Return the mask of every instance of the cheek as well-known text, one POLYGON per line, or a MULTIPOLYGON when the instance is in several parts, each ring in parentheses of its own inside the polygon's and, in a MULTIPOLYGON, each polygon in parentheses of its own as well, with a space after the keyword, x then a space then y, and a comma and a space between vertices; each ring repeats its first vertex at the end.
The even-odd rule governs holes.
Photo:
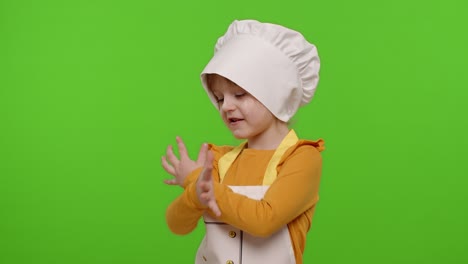
POLYGON ((249 111, 256 111, 259 107, 261 105, 259 101, 257 101, 254 97, 250 96, 249 96, 243 100, 242 101, 242 108, 249 111))
POLYGON ((255 106, 255 110, 259 115, 266 116, 270 116, 271 114, 269 110, 262 104, 258 101, 256 101, 254 102, 255 106))
POLYGON ((220 116, 223 122, 225 123, 229 123, 228 119, 227 118, 227 113, 223 111, 218 112, 220 113, 220 116))
POLYGON ((262 104, 258 101, 252 98, 251 100, 246 100, 245 103, 245 113, 247 113, 253 117, 254 117, 260 121, 269 120, 272 116, 271 112, 262 104))
POLYGON ((244 114, 250 115, 251 113, 255 113, 258 108, 258 107, 255 100, 251 98, 247 98, 241 102, 241 108, 244 114))

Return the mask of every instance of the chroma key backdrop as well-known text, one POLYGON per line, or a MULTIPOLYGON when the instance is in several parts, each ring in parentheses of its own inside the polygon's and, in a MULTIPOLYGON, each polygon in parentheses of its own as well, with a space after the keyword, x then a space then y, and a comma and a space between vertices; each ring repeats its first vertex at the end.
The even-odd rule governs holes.
POLYGON ((182 192, 181 188, 162 184, 169 176, 161 167, 160 160, 169 144, 175 145, 175 136, 183 137, 193 159, 203 141, 226 146, 239 143, 224 125, 200 84, 199 74, 213 54, 214 44, 234 19, 250 19, 280 24, 297 30, 317 46, 321 60, 320 82, 313 102, 301 109, 294 119, 293 127, 301 138, 325 140, 324 162, 319 201, 305 248, 304 264, 468 263, 468 168, 467 91, 468 3, 460 0, 328 1, 265 1, 169 1, 121 0, 65 1, 0 0, 0 264, 103 264, 192 263, 204 230, 202 223, 192 234, 181 236, 172 234, 165 223, 165 211, 169 203, 182 192))

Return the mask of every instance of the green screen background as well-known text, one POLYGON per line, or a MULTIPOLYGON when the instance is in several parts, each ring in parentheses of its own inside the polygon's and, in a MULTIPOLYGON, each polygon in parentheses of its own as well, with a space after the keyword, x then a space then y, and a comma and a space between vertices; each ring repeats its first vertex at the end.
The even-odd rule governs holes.
POLYGON ((463 0, 429 1, 201 1, 26 1, 0 0, 0 263, 191 263, 203 233, 203 226, 188 236, 173 236, 165 225, 165 208, 182 190, 177 187, 165 186, 161 181, 168 176, 159 164, 168 144, 174 144, 176 134, 184 138, 194 158, 201 143, 238 144, 223 125, 200 84, 199 74, 212 55, 214 44, 234 19, 253 19, 280 24, 300 31, 318 47, 322 63, 321 79, 314 101, 297 113, 294 127, 301 138, 323 138, 326 142, 321 189, 321 197, 306 246, 305 263, 468 263, 467 222, 467 90, 468 4, 463 0))

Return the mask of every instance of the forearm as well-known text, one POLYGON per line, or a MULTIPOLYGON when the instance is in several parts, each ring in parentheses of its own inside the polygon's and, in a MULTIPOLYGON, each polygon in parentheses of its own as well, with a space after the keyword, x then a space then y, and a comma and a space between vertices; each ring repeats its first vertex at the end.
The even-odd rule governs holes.
POLYGON ((221 212, 220 220, 236 227, 256 236, 269 236, 314 206, 318 200, 318 192, 321 173, 321 158, 319 152, 311 148, 303 148, 299 151, 296 151, 283 165, 280 169, 277 178, 269 188, 261 200, 255 200, 233 192, 228 186, 216 182, 214 186, 216 199, 221 212))
POLYGON ((166 213, 166 220, 169 228, 173 233, 182 235, 187 234, 194 230, 197 225, 198 221, 204 212, 206 207, 200 204, 196 195, 195 183, 190 183, 182 194, 171 203, 168 207, 166 213))
POLYGON ((281 199, 274 199, 277 197, 266 197, 260 200, 255 200, 233 192, 228 186, 221 184, 216 184, 215 190, 218 204, 222 213, 219 220, 242 230, 252 235, 262 237, 268 237, 283 227, 310 208, 317 202, 318 197, 313 194, 308 195, 299 199, 293 198, 294 194, 277 196, 281 199))

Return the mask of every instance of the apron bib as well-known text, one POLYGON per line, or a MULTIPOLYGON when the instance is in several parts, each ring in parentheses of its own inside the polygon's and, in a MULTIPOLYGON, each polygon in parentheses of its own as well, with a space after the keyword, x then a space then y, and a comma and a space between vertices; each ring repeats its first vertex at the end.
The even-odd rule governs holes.
MULTIPOLYGON (((283 227, 278 231, 267 238, 253 236, 241 230, 220 221, 206 214, 203 215, 206 228, 206 234, 198 250, 195 262, 197 264, 259 264, 263 263, 274 264, 294 264, 296 263, 289 232, 287 225, 283 227)), ((255 186, 228 186, 233 192, 244 195, 252 199, 261 200, 264 196, 269 187, 277 177, 277 173, 276 169, 281 158, 288 148, 296 144, 298 139, 293 129, 291 130, 276 150, 271 159, 266 169, 263 181, 263 185, 255 186)), ((220 182, 222 182, 229 168, 245 146, 245 142, 221 157, 218 163, 220 182)))

